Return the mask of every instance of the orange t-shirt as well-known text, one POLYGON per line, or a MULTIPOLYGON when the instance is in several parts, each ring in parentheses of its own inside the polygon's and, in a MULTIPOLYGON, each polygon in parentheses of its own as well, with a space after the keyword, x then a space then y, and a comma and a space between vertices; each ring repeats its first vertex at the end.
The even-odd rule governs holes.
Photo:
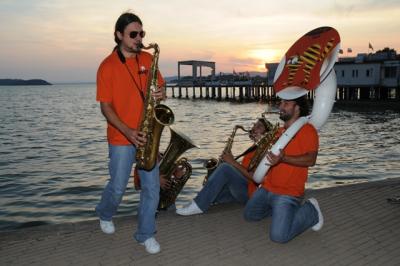
MULTIPOLYGON (((252 158, 254 155, 256 151, 256 150, 253 151, 245 155, 241 163, 241 165, 247 169, 248 168, 252 158)), ((257 188, 257 184, 255 182, 248 180, 248 194, 249 198, 251 197, 254 192, 255 192, 257 188)))
MULTIPOLYGON (((280 163, 272 167, 271 167, 266 176, 262 185, 264 188, 273 193, 284 195, 297 196, 303 196, 305 185, 308 175, 308 167, 298 167, 284 163, 280 163)), ((318 152, 319 140, 316 129, 310 124, 305 124, 293 138, 284 149, 283 151, 285 155, 292 156, 301 155, 310 152, 318 152)), ((278 134, 282 134, 285 129, 281 128, 278 134)))
MULTIPOLYGON (((126 62, 126 66, 121 62, 116 51, 113 51, 100 65, 97 74, 97 92, 96 101, 111 103, 115 112, 121 121, 131 128, 137 129, 139 125, 143 108, 143 102, 139 90, 146 96, 147 81, 152 61, 152 55, 143 51, 134 57, 130 58, 126 58, 126 62), (127 69, 127 66, 133 77, 133 80, 127 69)), ((119 130, 108 123, 107 132, 107 138, 109 143, 113 145, 127 145, 131 144, 119 130)), ((159 86, 163 86, 165 82, 160 73, 158 73, 158 80, 159 86)))

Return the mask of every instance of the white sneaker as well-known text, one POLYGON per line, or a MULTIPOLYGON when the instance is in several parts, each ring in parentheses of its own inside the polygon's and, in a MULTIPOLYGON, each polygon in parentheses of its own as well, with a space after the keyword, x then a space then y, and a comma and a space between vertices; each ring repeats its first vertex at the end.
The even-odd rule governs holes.
POLYGON ((113 234, 115 231, 115 227, 112 221, 105 221, 100 219, 100 226, 102 231, 106 234, 113 234))
POLYGON ((160 252, 161 249, 159 244, 154 237, 150 237, 152 238, 149 238, 145 241, 139 244, 146 246, 145 247, 146 251, 151 254, 155 254, 160 252))
POLYGON ((192 201, 190 205, 186 207, 182 208, 176 210, 176 213, 180 215, 187 216, 192 215, 204 213, 203 212, 198 206, 195 202, 196 201, 192 201))
POLYGON ((319 231, 322 227, 324 222, 324 219, 320 208, 318 202, 315 198, 311 198, 307 200, 314 206, 318 213, 318 223, 314 225, 311 229, 315 231, 319 231))

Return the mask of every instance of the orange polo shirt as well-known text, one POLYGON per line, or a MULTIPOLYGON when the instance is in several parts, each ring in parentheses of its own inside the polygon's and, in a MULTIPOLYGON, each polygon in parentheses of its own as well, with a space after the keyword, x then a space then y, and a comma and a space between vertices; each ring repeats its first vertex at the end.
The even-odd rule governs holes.
MULTIPOLYGON (((120 60, 116 51, 113 51, 100 65, 97 74, 97 92, 96 101, 111 103, 115 112, 121 121, 131 128, 136 129, 139 127, 141 115, 143 110, 143 102, 139 92, 140 89, 146 96, 147 81, 152 61, 152 55, 146 52, 142 51, 134 57, 130 58, 126 58, 126 67, 120 60), (132 75, 129 74, 128 69, 132 75)), ((107 130, 107 138, 109 143, 113 145, 127 145, 131 144, 119 130, 108 123, 107 130)), ((165 82, 160 73, 158 73, 158 80, 159 86, 163 86, 165 82)))
MULTIPOLYGON (((247 169, 248 168, 252 158, 254 155, 256 151, 256 150, 253 151, 245 155, 242 160, 241 165, 247 169)), ((248 194, 249 198, 251 197, 253 193, 257 190, 257 185, 255 182, 248 180, 248 194)))
MULTIPOLYGON (((308 174, 308 167, 298 167, 284 163, 280 163, 272 167, 271 167, 266 176, 262 185, 265 189, 273 193, 284 195, 297 196, 303 196, 308 174)), ((302 155, 308 152, 318 152, 319 140, 316 129, 310 124, 305 124, 283 150, 284 154, 290 156, 302 155)), ((285 130, 281 128, 278 134, 282 134, 285 130)))

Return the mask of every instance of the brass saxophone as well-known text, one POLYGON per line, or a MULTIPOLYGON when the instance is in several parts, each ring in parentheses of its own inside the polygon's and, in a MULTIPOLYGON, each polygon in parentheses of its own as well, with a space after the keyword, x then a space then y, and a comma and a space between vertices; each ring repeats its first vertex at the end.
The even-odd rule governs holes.
MULTIPOLYGON (((207 182, 208 178, 213 172, 221 163, 222 159, 211 158, 204 162, 203 166, 207 169, 207 173, 203 181, 203 186, 207 182)), ((243 126, 239 125, 235 125, 232 132, 227 141, 225 147, 223 151, 223 153, 230 153, 232 149, 234 138, 238 128, 246 132, 250 132, 250 130, 245 129, 243 126)))
POLYGON ((265 115, 269 113, 278 113, 276 112, 265 112, 261 114, 263 118, 264 119, 267 126, 266 131, 256 143, 256 147, 257 147, 253 156, 249 164, 248 169, 250 172, 254 170, 265 156, 268 151, 277 140, 278 139, 277 134, 279 127, 279 122, 274 125, 266 119, 265 115))
POLYGON ((136 158, 137 162, 137 167, 140 169, 149 170, 153 169, 157 162, 158 153, 161 135, 164 127, 173 124, 174 120, 174 115, 171 109, 167 106, 159 103, 159 100, 155 100, 151 95, 151 91, 156 91, 158 86, 158 62, 160 50, 158 45, 155 42, 142 49, 154 49, 153 58, 150 71, 148 78, 143 111, 139 130, 145 133, 147 140, 146 144, 137 148, 136 158))
POLYGON ((167 190, 160 189, 160 198, 158 208, 158 210, 165 210, 174 203, 178 195, 191 175, 192 171, 192 167, 186 158, 182 156, 178 161, 177 158, 187 150, 197 146, 186 136, 182 133, 177 130, 170 127, 171 136, 170 138, 170 142, 161 161, 160 166, 160 175, 164 175, 164 177, 170 180, 170 188, 167 190))

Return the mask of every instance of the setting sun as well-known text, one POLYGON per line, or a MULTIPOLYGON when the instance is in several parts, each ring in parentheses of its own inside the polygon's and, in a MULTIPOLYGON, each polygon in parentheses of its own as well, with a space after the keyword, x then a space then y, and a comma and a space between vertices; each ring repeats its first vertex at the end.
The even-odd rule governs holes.
POLYGON ((278 62, 282 53, 282 51, 277 49, 255 49, 248 51, 248 56, 253 59, 254 59, 258 62, 257 67, 258 70, 265 70, 265 63, 278 62))

